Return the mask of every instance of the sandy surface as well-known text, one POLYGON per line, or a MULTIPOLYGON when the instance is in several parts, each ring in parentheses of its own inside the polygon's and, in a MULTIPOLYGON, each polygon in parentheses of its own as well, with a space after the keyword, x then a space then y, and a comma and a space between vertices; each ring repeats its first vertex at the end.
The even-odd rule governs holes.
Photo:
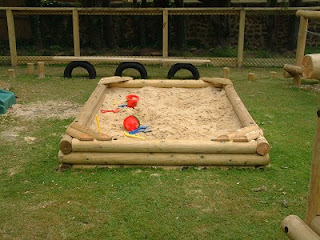
MULTIPOLYGON (((120 113, 105 113, 103 114, 99 111, 98 115, 102 132, 111 135, 119 140, 124 139, 131 139, 137 141, 142 141, 139 139, 133 139, 124 136, 123 120, 129 115, 133 115, 139 118, 141 125, 147 126, 151 128, 153 132, 147 133, 140 133, 136 135, 147 137, 145 139, 210 139, 217 136, 234 131, 240 128, 240 123, 226 95, 225 91, 218 88, 210 87, 197 89, 177 88, 164 88, 145 87, 141 88, 112 88, 107 90, 106 97, 100 109, 105 110, 116 109, 119 104, 126 104, 126 96, 129 94, 134 94, 140 97, 138 104, 134 109, 130 108, 121 108, 120 113)), ((95 121, 91 124, 91 128, 97 130, 95 121)))

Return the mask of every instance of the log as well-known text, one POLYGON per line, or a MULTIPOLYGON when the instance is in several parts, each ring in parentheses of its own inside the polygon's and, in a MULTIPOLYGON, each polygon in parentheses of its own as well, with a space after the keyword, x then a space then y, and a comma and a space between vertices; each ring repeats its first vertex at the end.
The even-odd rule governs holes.
POLYGON ((257 142, 253 141, 249 143, 218 142, 214 142, 206 140, 150 140, 142 142, 134 141, 124 141, 122 140, 102 142, 98 141, 85 142, 73 139, 72 143, 72 147, 74 152, 120 152, 133 153, 135 152, 146 153, 150 152, 167 153, 217 153, 222 154, 227 153, 248 154, 252 154, 256 153, 257 146, 257 142))
POLYGON ((224 67, 223 70, 223 74, 224 78, 230 78, 230 68, 228 67, 224 67))
POLYGON ((10 80, 13 80, 16 76, 15 69, 8 69, 8 75, 10 80))
POLYGON ((76 117, 75 122, 85 126, 90 123, 93 118, 93 117, 95 114, 96 107, 98 106, 100 102, 104 99, 106 87, 105 85, 98 85, 89 98, 82 109, 81 113, 76 117))
POLYGON ((302 64, 304 68, 303 74, 303 78, 304 77, 308 79, 316 79, 320 80, 320 54, 309 54, 305 56, 304 56, 302 60, 302 64))
POLYGON ((171 58, 166 58, 144 57, 117 57, 91 56, 78 56, 80 57, 74 56, 55 56, 51 58, 54 61, 79 61, 100 62, 106 62, 104 63, 113 62, 111 63, 118 62, 136 62, 152 64, 161 64, 164 62, 173 64, 176 63, 182 63, 203 64, 209 64, 212 62, 208 59, 199 59, 171 58))
POLYGON ((107 85, 111 83, 116 83, 123 82, 131 80, 133 80, 133 78, 131 77, 126 77, 114 76, 112 77, 106 77, 101 79, 98 83, 98 84, 102 84, 107 85))
POLYGON ((211 140, 216 141, 233 141, 236 137, 238 138, 243 136, 248 133, 252 131, 259 130, 261 129, 256 124, 252 124, 247 127, 241 128, 237 130, 234 132, 227 134, 221 135, 214 139, 211 140))
POLYGON ((63 163, 74 164, 82 164, 113 165, 137 165, 170 166, 260 166, 269 164, 269 155, 261 156, 254 154, 202 154, 180 153, 95 153, 73 152, 68 154, 64 154, 59 150, 59 161, 63 163))
POLYGON ((320 11, 316 11, 304 10, 299 10, 296 12, 296 16, 302 17, 310 19, 320 19, 320 11))
POLYGON ((95 139, 101 141, 108 141, 112 140, 112 137, 107 135, 103 133, 99 133, 89 128, 75 122, 73 122, 70 126, 70 127, 75 129, 81 132, 93 137, 95 139))
POLYGON ((293 75, 301 74, 303 73, 303 69, 302 67, 289 64, 285 64, 283 67, 283 69, 293 75))
POLYGON ((45 77, 45 71, 44 62, 38 62, 38 78, 40 79, 45 77))
POLYGON ((317 215, 320 215, 320 108, 317 112, 317 123, 315 135, 314 145, 312 159, 311 173, 309 187, 309 193, 306 214, 306 222, 309 226, 311 222, 317 215))
POLYGON ((234 110, 236 113, 242 125, 242 127, 246 127, 252 125, 252 124, 256 125, 256 123, 255 122, 246 108, 232 85, 227 85, 225 88, 226 93, 228 98, 232 105, 234 110))
POLYGON ((147 86, 157 87, 162 88, 170 88, 174 87, 181 88, 202 88, 210 86, 210 83, 205 82, 201 80, 131 80, 133 81, 129 81, 120 83, 115 83, 109 84, 109 87, 133 88, 141 88, 147 86))
POLYGON ((257 80, 256 79, 256 74, 254 73, 248 73, 248 80, 251 81, 257 80))
POLYGON ((292 74, 284 70, 283 73, 283 77, 286 78, 290 78, 294 77, 292 74))
POLYGON ((313 218, 313 220, 312 220, 310 225, 311 229, 319 235, 320 235, 320 216, 315 216, 317 217, 313 218))
POLYGON ((32 75, 34 72, 34 63, 27 63, 27 73, 28 75, 32 75))
POLYGON ((218 87, 220 88, 226 85, 233 85, 232 81, 230 79, 224 78, 213 78, 203 77, 201 78, 200 79, 200 80, 204 80, 203 81, 211 83, 214 87, 218 87))
POLYGON ((256 140, 258 137, 263 135, 262 130, 256 130, 245 134, 244 136, 238 136, 238 137, 236 136, 233 141, 236 142, 248 142, 252 140, 256 140))
POLYGON ((294 74, 293 82, 294 86, 299 87, 300 87, 301 83, 301 75, 299 74, 295 75, 294 74))
POLYGON ((287 235, 290 239, 295 240, 320 240, 320 237, 304 222, 297 216, 295 215, 290 215, 285 218, 282 222, 282 229, 287 235))
POLYGON ((262 156, 263 156, 269 153, 270 151, 270 146, 267 140, 262 136, 260 136, 257 140, 257 154, 261 155, 262 156))
POLYGON ((82 141, 92 141, 95 139, 91 136, 89 136, 89 135, 82 132, 71 127, 68 127, 66 131, 66 133, 74 138, 78 139, 82 141))
POLYGON ((69 135, 65 134, 61 140, 59 144, 59 148, 62 153, 67 154, 71 152, 72 150, 72 137, 69 135))

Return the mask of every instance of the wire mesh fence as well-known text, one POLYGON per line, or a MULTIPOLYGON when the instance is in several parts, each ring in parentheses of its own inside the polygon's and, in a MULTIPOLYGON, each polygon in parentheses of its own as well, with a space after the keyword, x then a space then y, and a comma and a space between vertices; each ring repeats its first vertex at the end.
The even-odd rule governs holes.
MULTIPOLYGON (((50 56, 73 56, 75 52, 75 32, 74 11, 78 12, 79 43, 81 56, 162 56, 164 49, 164 24, 163 19, 164 9, 77 9, 73 8, 19 9, 12 8, 17 59, 19 63, 30 61, 45 60, 51 60, 50 56)), ((296 9, 248 9, 230 9, 168 9, 168 57, 204 58, 210 59, 214 66, 239 66, 239 55, 243 53, 242 66, 282 66, 286 63, 294 63, 299 23, 299 19, 295 15, 296 9), (245 19, 243 45, 241 43, 240 11, 243 11, 245 19), (241 45, 244 51, 241 53, 241 45)), ((6 9, 0 9, 0 63, 10 63, 10 57, 14 51, 10 52, 8 28, 6 9)), ((320 51, 320 20, 310 20, 307 38, 306 53, 320 51)))
POLYGON ((33 15, 21 16, 17 15, 19 16, 15 16, 15 22, 16 42, 17 52, 18 56, 64 56, 73 55, 73 45, 72 22, 72 16, 64 15, 33 15))
POLYGON ((0 37, 1 35, 0 42, 0 56, 10 56, 10 51, 9 47, 8 34, 7 25, 6 12, 4 11, 0 11, 0 37))

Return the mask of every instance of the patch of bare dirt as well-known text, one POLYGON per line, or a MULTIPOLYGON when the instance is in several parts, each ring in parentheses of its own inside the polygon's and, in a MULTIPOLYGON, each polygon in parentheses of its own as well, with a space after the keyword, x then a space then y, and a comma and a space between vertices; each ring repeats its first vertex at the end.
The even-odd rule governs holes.
POLYGON ((1 140, 5 140, 9 142, 16 141, 16 139, 22 134, 20 133, 26 130, 26 128, 24 127, 13 127, 11 128, 0 132, 0 138, 1 140))
POLYGON ((310 90, 318 92, 320 92, 320 82, 319 84, 307 85, 301 85, 300 87, 303 89, 310 90))
POLYGON ((67 119, 75 116, 79 113, 81 108, 79 105, 68 102, 49 101, 47 102, 41 102, 29 104, 15 104, 8 110, 7 114, 11 116, 19 117, 23 117, 24 119, 45 118, 50 118, 67 119))

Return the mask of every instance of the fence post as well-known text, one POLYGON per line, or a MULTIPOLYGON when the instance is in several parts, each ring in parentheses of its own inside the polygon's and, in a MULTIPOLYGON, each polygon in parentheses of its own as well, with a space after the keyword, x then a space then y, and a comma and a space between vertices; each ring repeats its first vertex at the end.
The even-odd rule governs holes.
POLYGON ((244 9, 240 10, 239 28, 238 41, 238 48, 237 59, 237 63, 238 67, 241 67, 243 65, 244 47, 244 43, 245 27, 245 23, 246 13, 244 9))
POLYGON ((313 218, 320 214, 320 197, 319 199, 320 194, 319 190, 320 180, 320 107, 317 113, 317 121, 315 137, 314 144, 312 159, 311 170, 309 186, 309 193, 306 214, 306 218, 305 222, 310 226, 311 222, 313 218))
POLYGON ((308 25, 308 19, 303 17, 300 17, 300 22, 298 36, 297 48, 296 57, 296 65, 299 66, 301 65, 305 50, 306 41, 308 25))
POLYGON ((73 33, 74 51, 74 56, 80 56, 80 41, 79 24, 79 14, 77 9, 74 9, 73 12, 73 33))
POLYGON ((167 58, 168 56, 168 9, 164 9, 163 12, 163 37, 162 52, 163 58, 167 58))
MULTIPOLYGON (((297 48, 296 55, 296 64, 297 66, 301 66, 302 62, 302 60, 304 56, 306 41, 308 25, 308 19, 304 17, 300 17, 300 22, 298 36, 297 48)), ((298 86, 299 87, 301 83, 301 76, 299 75, 295 75, 293 82, 294 86, 298 86)))
POLYGON ((12 66, 16 66, 17 64, 17 54, 16 43, 15 30, 14 19, 13 14, 11 9, 7 9, 6 12, 7 24, 8 30, 9 48, 10 48, 11 64, 12 66))

